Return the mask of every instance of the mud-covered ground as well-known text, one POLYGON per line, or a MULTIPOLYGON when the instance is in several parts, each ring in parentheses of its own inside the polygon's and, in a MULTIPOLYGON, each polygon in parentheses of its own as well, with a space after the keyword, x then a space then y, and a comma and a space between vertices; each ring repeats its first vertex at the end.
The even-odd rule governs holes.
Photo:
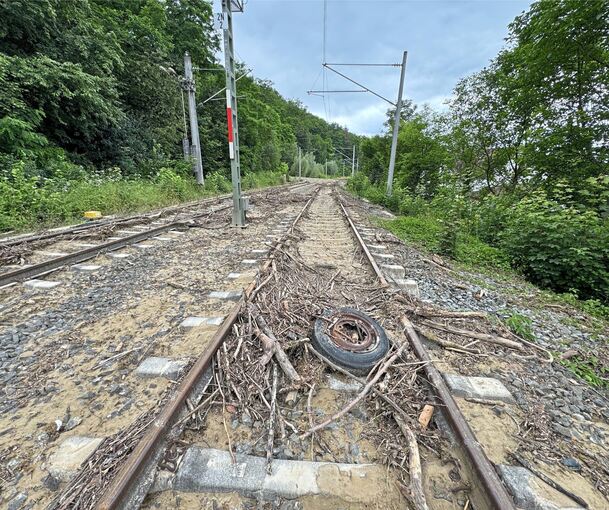
POLYGON ((33 291, 19 285, 0 290, 0 379, 2 386, 0 397, 0 507, 24 494, 23 508, 43 508, 58 488, 58 481, 47 475, 45 463, 63 439, 72 435, 102 437, 119 431, 154 404, 174 383, 158 378, 150 382, 137 378, 133 371, 143 359, 150 356, 163 356, 189 360, 202 350, 213 333, 213 328, 186 331, 178 326, 188 316, 225 316, 233 302, 207 299, 207 294, 214 290, 241 290, 245 282, 253 276, 255 268, 240 264, 243 259, 255 258, 250 250, 264 248, 271 231, 282 216, 302 208, 307 195, 274 190, 257 195, 252 201, 254 205, 247 229, 228 228, 230 210, 221 212, 184 231, 164 234, 165 240, 146 240, 150 248, 143 250, 132 247, 121 250, 128 258, 114 260, 102 255, 89 263, 103 266, 96 273, 82 273, 65 269, 45 277, 63 284, 47 291, 33 291), (225 277, 232 272, 240 272, 242 277, 230 280, 225 277))

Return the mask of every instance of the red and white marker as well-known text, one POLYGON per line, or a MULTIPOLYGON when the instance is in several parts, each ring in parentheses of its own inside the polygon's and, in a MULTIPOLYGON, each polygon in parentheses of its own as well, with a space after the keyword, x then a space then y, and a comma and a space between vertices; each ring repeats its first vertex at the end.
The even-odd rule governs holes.
POLYGON ((226 89, 227 107, 226 109, 227 113, 228 138, 229 146, 229 153, 230 159, 234 159, 235 155, 234 150, 234 143, 233 122, 230 90, 226 89))

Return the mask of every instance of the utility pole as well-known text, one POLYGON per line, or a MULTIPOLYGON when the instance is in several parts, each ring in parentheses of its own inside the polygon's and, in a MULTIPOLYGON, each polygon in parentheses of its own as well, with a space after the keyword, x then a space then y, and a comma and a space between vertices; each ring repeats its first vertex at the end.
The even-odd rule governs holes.
POLYGON ((354 144, 353 147, 352 164, 352 178, 355 174, 355 154, 356 148, 354 144))
POLYGON ((299 154, 298 166, 299 170, 299 177, 303 176, 302 175, 302 151, 300 147, 298 148, 299 154))
POLYGON ((183 88, 187 91, 188 97, 189 116, 190 124, 191 141, 190 154, 193 158, 194 162, 194 171, 198 184, 204 184, 204 179, 203 174, 198 123, 195 96, 195 85, 192 70, 192 62, 189 53, 185 51, 184 58, 184 81, 183 88))
POLYGON ((390 159, 386 192, 387 196, 391 196, 392 192, 396 155, 399 128, 401 116, 402 96, 404 84, 405 73, 407 58, 407 51, 404 51, 403 56, 398 94, 394 119, 392 142, 390 155, 390 159))
POLYGON ((232 226, 245 227, 245 209, 243 200, 241 196, 241 183, 240 160, 237 106, 234 52, 232 10, 234 4, 238 12, 243 12, 242 2, 238 0, 222 0, 223 16, 223 27, 225 62, 226 78, 227 120, 228 128, 229 155, 231 163, 231 174, 233 190, 233 203, 232 226))

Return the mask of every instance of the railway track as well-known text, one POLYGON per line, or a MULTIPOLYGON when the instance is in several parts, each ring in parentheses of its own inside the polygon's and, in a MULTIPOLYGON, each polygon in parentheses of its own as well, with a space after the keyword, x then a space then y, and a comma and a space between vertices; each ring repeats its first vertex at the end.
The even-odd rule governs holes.
MULTIPOLYGON (((87 463, 76 473, 73 464, 62 480, 72 479, 53 500, 52 508, 217 508, 247 508, 252 497, 263 506, 292 501, 290 508, 421 508, 420 493, 427 497, 428 508, 510 509, 523 506, 505 456, 499 459, 490 451, 475 416, 488 409, 502 417, 493 432, 501 439, 504 425, 514 419, 507 395, 463 396, 449 374, 463 372, 463 353, 468 361, 499 356, 517 363, 520 358, 541 359, 546 353, 499 334, 482 314, 453 312, 437 309, 419 300, 417 283, 407 279, 398 254, 392 254, 382 233, 366 224, 366 215, 355 201, 325 185, 319 191, 284 210, 281 220, 254 233, 259 245, 240 264, 248 268, 248 274, 231 272, 227 278, 234 283, 231 297, 224 295, 219 326, 191 329, 184 347, 173 348, 174 340, 147 350, 153 357, 138 356, 139 370, 153 359, 165 367, 148 375, 157 402, 135 420, 121 422, 103 437, 85 438, 87 463), (319 357, 310 342, 312 321, 346 306, 367 312, 385 329, 393 346, 383 360, 395 355, 394 362, 364 396, 366 378, 351 376, 319 357), (405 428, 415 432, 422 458, 423 480, 418 484, 412 446, 405 428), (417 420, 424 404, 435 407, 434 427, 421 426, 417 420), (454 332, 467 330, 479 334, 475 344, 454 342, 454 332), (284 356, 268 344, 276 339, 299 379, 286 368, 284 356), (449 328, 449 338, 434 337, 429 318, 433 318, 437 333, 449 328), (439 354, 428 338, 449 349, 439 354), (173 369, 173 383, 161 383, 173 369)), ((189 317, 191 323, 208 321, 219 295, 187 277, 180 286, 202 298, 205 317, 189 317)), ((59 447, 47 464, 61 463, 61 451, 74 454, 69 445, 59 447)), ((602 508, 602 495, 596 493, 591 508, 602 508)), ((125 350, 105 358, 110 365, 125 350)))
MULTIPOLYGON (((144 214, 121 217, 110 217, 99 220, 89 221, 75 225, 59 227, 40 232, 20 234, 12 236, 6 236, 0 237, 0 249, 7 248, 28 243, 35 243, 67 236, 77 236, 81 234, 86 234, 104 227, 114 228, 118 226, 152 222, 161 219, 165 216, 191 210, 199 210, 201 206, 217 204, 233 197, 228 193, 192 202, 166 207, 159 210, 144 214)), ((299 183, 276 186, 272 187, 276 189, 286 188, 295 190, 304 187, 310 186, 310 183, 299 183)), ((252 190, 247 194, 256 195, 265 190, 252 190)))
MULTIPOLYGON (((30 252, 29 244, 39 247, 41 243, 46 246, 58 238, 62 239, 69 237, 69 243, 63 243, 59 248, 31 253, 34 259, 42 257, 42 261, 29 263, 26 256, 23 264, 0 267, 0 288, 24 281, 33 280, 25 283, 33 288, 54 285, 49 282, 38 282, 36 278, 63 267, 78 264, 106 253, 110 253, 151 238, 163 239, 161 233, 182 231, 195 221, 210 215, 229 209, 232 204, 220 205, 225 201, 229 201, 232 195, 226 195, 193 203, 167 208, 152 214, 105 220, 31 235, 21 236, 0 241, 0 251, 19 246, 21 251, 30 252), (107 239, 100 243, 82 243, 83 235, 85 238, 100 237, 107 239), (129 225, 129 229, 117 230, 121 225, 129 225), (163 218, 171 214, 175 216, 170 219, 163 218)), ((306 183, 300 183, 286 187, 293 191, 310 186, 306 183)), ((76 266, 76 270, 96 270, 96 265, 76 266)), ((254 191, 254 196, 262 192, 254 191)))

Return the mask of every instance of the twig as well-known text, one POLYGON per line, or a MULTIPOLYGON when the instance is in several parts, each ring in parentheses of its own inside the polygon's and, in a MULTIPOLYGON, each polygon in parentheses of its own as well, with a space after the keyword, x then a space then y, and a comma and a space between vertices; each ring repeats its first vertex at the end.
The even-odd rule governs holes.
POLYGON ((301 382, 302 379, 294 368, 285 352, 281 347, 279 342, 267 325, 262 315, 256 312, 253 306, 249 306, 249 310, 258 326, 255 330, 255 332, 263 344, 263 348, 265 351, 265 355, 262 360, 265 365, 268 361, 274 355, 281 368, 289 379, 293 382, 301 382))
POLYGON ((589 508, 587 502, 575 494, 571 492, 556 482, 540 471, 535 468, 526 460, 516 453, 512 453, 511 456, 523 466, 536 476, 556 490, 560 492, 568 497, 580 505, 585 508, 589 508))
POLYGON ((379 369, 371 380, 367 383, 362 392, 345 407, 340 411, 336 413, 322 423, 312 428, 301 436, 301 440, 316 432, 324 428, 334 421, 342 417, 347 413, 367 395, 380 378, 391 366, 398 357, 399 357, 409 344, 404 340, 399 347, 394 353, 379 369))
MULTIPOLYGON (((316 357, 336 371, 358 382, 364 387, 365 380, 358 377, 352 374, 346 370, 330 361, 313 348, 310 344, 308 348, 316 357)), ((390 398, 377 388, 373 388, 372 392, 387 403, 398 413, 405 418, 409 418, 408 414, 402 409, 390 398)))
POLYGON ((266 455, 267 469, 267 473, 271 474, 271 464, 273 451, 276 405, 276 400, 278 381, 277 365, 273 362, 273 379, 271 399, 271 406, 269 422, 269 430, 268 434, 266 455))
POLYGON ((394 418, 400 429, 408 442, 409 448, 409 464, 410 488, 413 498, 416 510, 428 510, 428 507, 423 489, 422 470, 421 466, 418 446, 415 434, 411 430, 401 416, 394 414, 394 418))
POLYGON ((519 343, 505 338, 489 334, 460 329, 431 321, 425 321, 425 325, 435 329, 441 330, 445 332, 476 339, 487 342, 518 350, 523 350, 523 346, 519 343))
MULTIPOLYGON (((307 402, 307 412, 309 423, 310 428, 314 428, 314 424, 312 410, 312 399, 315 387, 315 382, 310 388, 308 395, 307 402)), ((311 461, 313 461, 313 454, 315 434, 312 434, 311 439, 311 461)))
POLYGON ((449 350, 474 355, 485 355, 478 350, 472 350, 460 345, 460 344, 447 340, 442 339, 427 329, 418 326, 414 326, 415 330, 429 340, 449 350))

